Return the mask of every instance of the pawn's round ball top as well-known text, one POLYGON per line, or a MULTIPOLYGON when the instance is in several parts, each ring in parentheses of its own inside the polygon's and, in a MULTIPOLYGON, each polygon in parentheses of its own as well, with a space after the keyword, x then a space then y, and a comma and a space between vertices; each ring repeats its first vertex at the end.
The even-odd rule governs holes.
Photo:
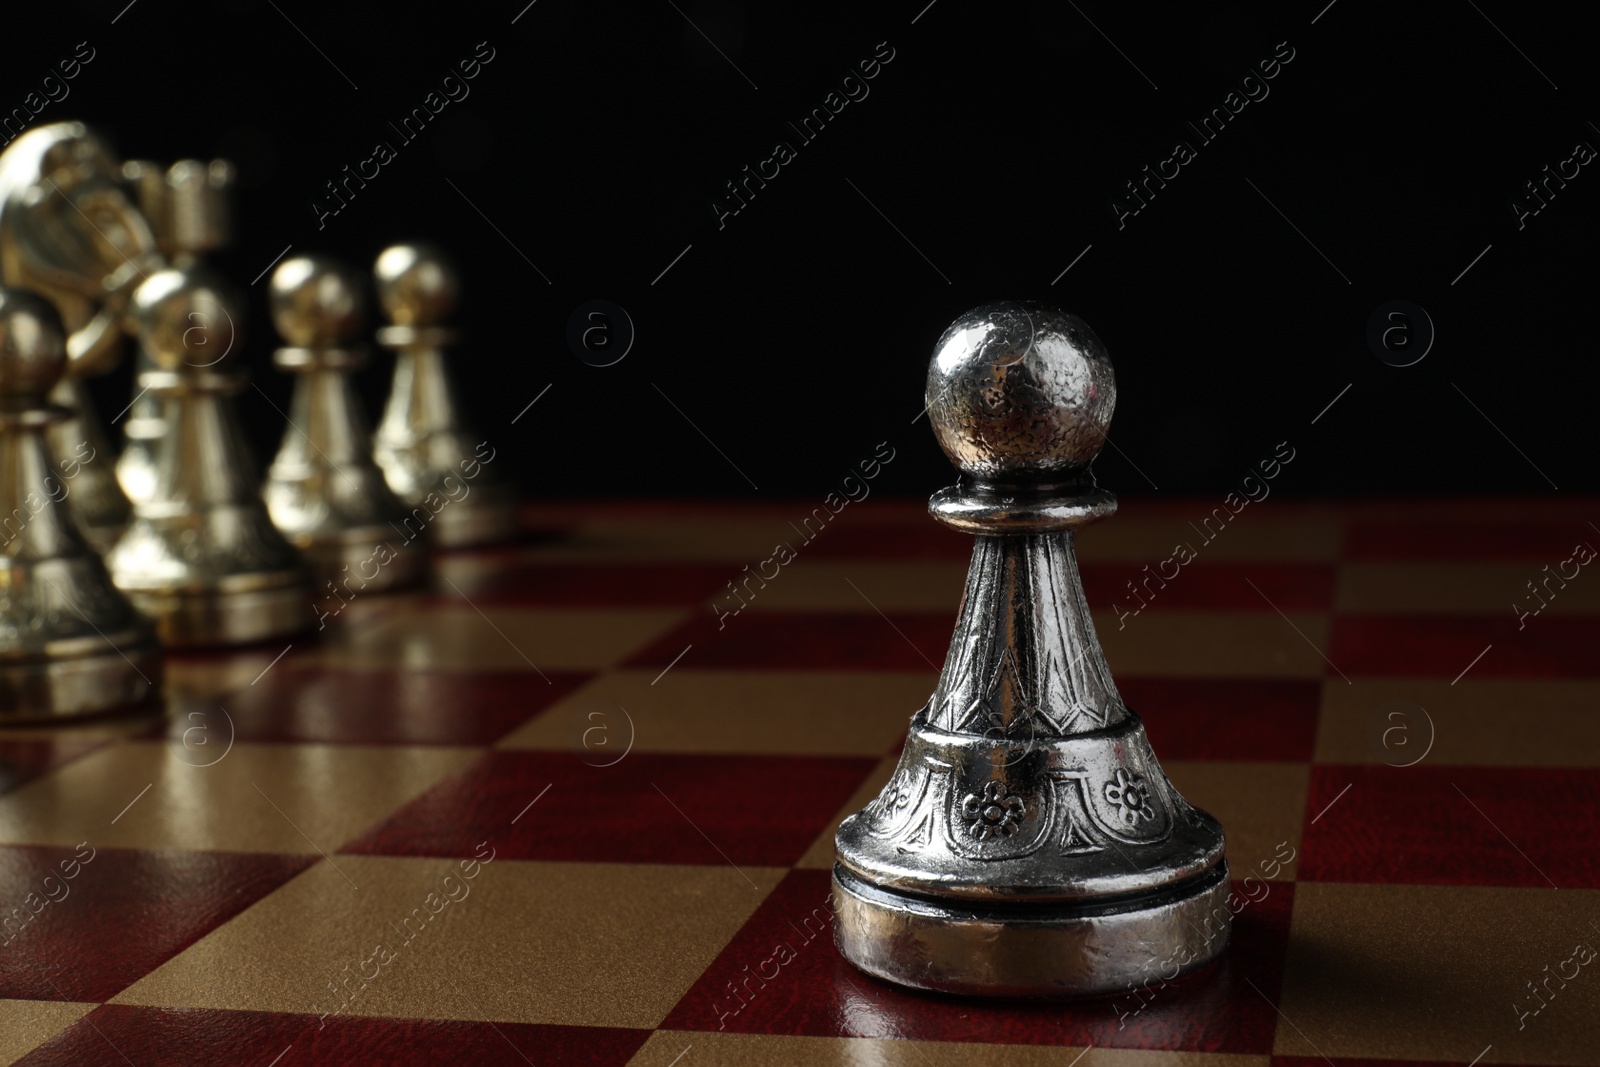
POLYGON ((40 402, 61 377, 66 365, 65 333, 60 317, 53 305, 36 294, 18 289, 0 288, 0 401, 31 403, 40 402))
POLYGON ((458 295, 457 273, 447 256, 429 244, 397 244, 385 249, 376 260, 374 271, 379 301, 391 322, 397 325, 418 327, 438 325, 454 311, 458 295))
POLYGON ((168 268, 158 271, 141 283, 132 297, 131 312, 142 346, 160 370, 181 372, 220 371, 226 362, 237 358, 241 314, 231 288, 205 270, 168 268))
POLYGON ((361 330, 365 301, 361 278, 347 266, 327 257, 304 255, 285 260, 275 269, 270 280, 270 301, 273 320, 278 333, 290 346, 310 348, 335 346, 355 336, 361 330))
POLYGON ((958 318, 939 339, 929 368, 926 393, 930 421, 942 450, 962 474, 997 483, 1044 482, 1085 470, 1103 446, 1115 404, 1116 389, 1112 363, 1102 343, 1081 319, 1035 302, 1003 301, 982 306, 958 318))

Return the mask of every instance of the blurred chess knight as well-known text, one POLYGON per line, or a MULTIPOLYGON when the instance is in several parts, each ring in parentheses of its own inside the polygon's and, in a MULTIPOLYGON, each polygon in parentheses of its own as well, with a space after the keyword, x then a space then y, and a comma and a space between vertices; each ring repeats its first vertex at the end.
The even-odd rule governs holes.
POLYGON ((131 508, 113 472, 114 455, 101 422, 91 407, 82 379, 112 370, 121 351, 125 315, 135 287, 164 264, 151 228, 122 185, 122 168, 104 141, 80 122, 61 122, 34 128, 16 139, 0 155, 0 284, 39 293, 55 307, 66 328, 66 370, 50 399, 70 412, 49 430, 53 451, 59 460, 85 443, 95 459, 85 462, 74 496, 73 510, 90 541, 102 551, 114 543, 129 519, 131 508))

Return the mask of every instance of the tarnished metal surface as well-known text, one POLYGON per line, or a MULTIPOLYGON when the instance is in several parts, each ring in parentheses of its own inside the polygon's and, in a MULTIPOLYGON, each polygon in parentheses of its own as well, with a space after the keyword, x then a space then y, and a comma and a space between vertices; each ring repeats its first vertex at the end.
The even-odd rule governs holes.
POLYGON ((456 339, 444 324, 455 308, 458 286, 455 269, 441 253, 427 245, 403 244, 387 247, 378 257, 374 272, 379 301, 391 323, 378 332, 378 342, 396 353, 391 392, 374 438, 374 454, 391 488, 415 516, 427 515, 427 537, 440 547, 457 547, 506 539, 516 532, 516 497, 515 488, 501 478, 499 470, 483 462, 488 444, 470 433, 460 412, 445 362, 444 349, 456 339))
POLYGON ((994 304, 965 315, 940 340, 928 375, 929 412, 938 441, 963 474, 960 484, 935 496, 930 511, 946 524, 978 534, 956 630, 936 690, 914 718, 898 767, 879 797, 838 829, 834 889, 838 943, 845 956, 873 975, 919 988, 983 995, 1068 996, 1114 991, 1158 970, 1179 973, 1200 967, 1221 952, 1228 935, 1227 882, 1221 825, 1188 803, 1165 778, 1138 718, 1122 703, 1097 640, 1074 557, 1074 527, 1114 512, 1114 496, 1097 488, 1087 470, 1108 428, 1117 395, 1109 357, 1082 321, 1038 305, 994 304))
MULTIPOLYGON (((236 170, 225 160, 204 161, 183 159, 168 167, 146 160, 130 160, 123 163, 122 175, 144 216, 148 219, 159 249, 175 267, 186 268, 198 265, 203 254, 224 246, 232 235, 230 195, 235 182, 236 170)), ((157 476, 155 457, 157 442, 166 429, 161 400, 142 387, 142 373, 155 367, 151 354, 140 347, 133 396, 126 415, 121 421, 125 442, 116 466, 117 478, 128 499, 136 503, 153 493, 157 476)))
POLYGON ((977 479, 1051 481, 1086 469, 1103 445, 1115 404, 1116 388, 1111 362, 1102 343, 1082 320, 1033 302, 1003 302, 982 306, 956 320, 939 339, 927 376, 926 397, 931 423, 941 448, 962 473, 977 479))
POLYGON ((106 558, 114 579, 139 608, 155 620, 168 646, 242 644, 308 628, 314 620, 310 574, 303 558, 274 527, 259 496, 258 476, 230 400, 246 381, 230 368, 236 362, 239 310, 226 287, 198 267, 159 270, 136 290, 132 312, 151 367, 140 374, 140 386, 159 402, 166 429, 153 442, 153 482, 147 495, 136 503, 133 522, 106 558))
POLYGON ((93 457, 82 464, 72 509, 91 542, 102 551, 110 547, 129 520, 130 506, 113 471, 116 460, 102 422, 91 406, 81 380, 113 369, 121 352, 126 310, 134 288, 164 264, 150 226, 123 187, 121 165, 101 138, 80 122, 59 122, 27 130, 0 153, 0 284, 40 293, 56 307, 67 331, 68 370, 56 387, 51 400, 68 409, 69 416, 53 425, 49 434, 59 462, 80 451, 93 457))
POLYGON ((46 398, 66 368, 64 330, 55 309, 41 296, 0 288, 0 723, 98 713, 146 703, 159 693, 163 662, 154 629, 115 587, 100 558, 85 541, 68 510, 84 471, 70 456, 60 467, 48 442, 48 428, 70 417, 67 410, 51 405, 46 398))
POLYGON ((297 377, 281 447, 268 472, 264 495, 274 523, 310 557, 318 573, 319 594, 324 586, 342 598, 414 584, 427 566, 423 543, 404 526, 409 513, 389 488, 372 455, 369 427, 348 377, 365 360, 365 352, 349 345, 361 330, 364 302, 360 278, 343 265, 321 256, 297 256, 280 263, 271 277, 270 292, 274 323, 288 346, 276 350, 274 363, 297 377))

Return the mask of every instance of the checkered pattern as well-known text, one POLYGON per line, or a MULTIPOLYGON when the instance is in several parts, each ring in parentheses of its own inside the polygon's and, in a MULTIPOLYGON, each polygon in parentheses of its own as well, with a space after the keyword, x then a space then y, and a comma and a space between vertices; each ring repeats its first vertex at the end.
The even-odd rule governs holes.
POLYGON ((935 526, 917 504, 868 500, 801 546, 784 507, 589 505, 539 509, 540 531, 519 545, 441 558, 429 591, 357 601, 315 640, 172 661, 167 717, 0 733, 0 918, 24 919, 0 950, 0 1061, 39 1064, 381 1063, 1114 1065, 1600 1063, 1600 976, 1554 977, 1580 946, 1600 942, 1600 867, 1591 836, 1600 802, 1600 578, 1583 572, 1520 628, 1510 604, 1594 531, 1584 502, 1303 505, 1279 502, 1243 514, 1120 625, 1114 608, 1210 507, 1204 502, 1134 503, 1079 538, 1084 581, 1116 679, 1179 790, 1226 825, 1230 866, 1247 903, 1219 965, 1156 993, 1061 1005, 967 1002, 914 994, 873 981, 840 960, 825 924, 833 828, 888 780, 910 714, 930 692, 956 615, 970 541, 935 526), (799 557, 721 622, 710 606, 783 540, 799 557), (1288 842, 1297 855, 1270 882, 1242 882, 1288 842))

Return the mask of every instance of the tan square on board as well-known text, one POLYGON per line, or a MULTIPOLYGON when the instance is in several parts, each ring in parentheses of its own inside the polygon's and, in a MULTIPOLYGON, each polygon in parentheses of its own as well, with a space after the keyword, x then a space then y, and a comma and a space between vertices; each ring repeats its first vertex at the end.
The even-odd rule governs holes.
POLYGON ((465 602, 459 607, 447 606, 387 615, 361 628, 341 629, 305 660, 351 667, 405 670, 521 670, 538 671, 598 669, 614 664, 685 619, 682 611, 619 609, 518 609, 489 607, 480 612, 465 602))
POLYGON ((163 716, 176 714, 174 701, 168 700, 169 709, 155 708, 147 712, 85 719, 12 725, 0 727, 0 740, 43 740, 60 742, 69 745, 92 745, 148 733, 160 722, 163 716))
POLYGON ((1459 681, 1357 678, 1352 686, 1335 677, 1324 682, 1315 755, 1320 763, 1365 763, 1502 766, 1600 766, 1600 682, 1581 680, 1508 679, 1474 679, 1469 676, 1459 681))
POLYGON ((1230 876, 1235 881, 1250 876, 1261 879, 1274 872, 1278 880, 1293 880, 1297 863, 1280 861, 1286 856, 1298 857, 1310 769, 1305 764, 1162 761, 1162 767, 1181 794, 1193 804, 1217 818, 1224 827, 1230 876))
POLYGON ((476 748, 433 747, 236 744, 211 766, 193 766, 194 753, 176 743, 127 742, 99 750, 0 799, 0 843, 69 845, 87 840, 98 847, 163 848, 293 853, 334 852, 339 846, 481 755, 476 748))
POLYGON ((679 667, 658 678, 659 672, 620 671, 599 676, 499 742, 503 748, 586 751, 594 763, 608 762, 629 748, 643 752, 739 752, 808 755, 881 755, 904 737, 911 715, 926 702, 935 681, 930 673, 882 672, 698 671, 679 667))
POLYGON ((28 1001, 0 999, 0 1065, 12 1064, 71 1025, 99 1005, 93 1003, 28 1001))
POLYGON ((747 1067, 753 1063, 769 1067, 925 1067, 958 1063, 964 1067, 1113 1067, 1267 1067, 1270 1057, 1258 1056, 1077 1047, 986 1044, 938 1041, 922 1042, 880 1038, 787 1036, 705 1032, 657 1031, 629 1062, 630 1067, 723 1067, 747 1067))
POLYGON ((1542 615, 1600 614, 1600 579, 1588 578, 1589 566, 1577 570, 1574 579, 1565 582, 1556 571, 1562 559, 1551 559, 1549 572, 1532 563, 1346 563, 1341 569, 1336 602, 1340 611, 1369 613, 1476 614, 1516 621, 1526 627, 1534 627, 1542 615), (1526 587, 1530 581, 1535 584, 1537 595, 1526 587))
POLYGON ((782 877, 781 869, 707 866, 535 863, 497 859, 476 868, 476 877, 466 881, 457 860, 342 855, 316 865, 123 992, 114 1002, 143 1005, 380 1016, 648 1028, 660 1022, 782 877), (328 986, 348 978, 344 993, 328 986))
POLYGON ((1600 951, 1600 930, 1593 923, 1600 910, 1600 890, 1420 886, 1299 882, 1296 891, 1281 1010, 1291 1025, 1278 1026, 1275 1053, 1289 1055, 1472 1062, 1563 1065, 1594 1064, 1600 1037, 1600 961, 1567 964, 1579 942, 1600 951), (1546 977, 1563 969, 1572 979, 1551 978, 1548 993, 1542 989, 1546 977), (1528 988, 1528 981, 1540 986, 1543 1009, 1528 988))
POLYGON ((214 702, 229 693, 248 686, 268 669, 283 649, 281 645, 276 649, 250 651, 217 658, 191 659, 171 656, 165 664, 165 692, 170 702, 214 702))
POLYGON ((1333 671, 1322 656, 1328 645, 1329 618, 1326 614, 1293 612, 1284 617, 1264 606, 1262 612, 1184 611, 1147 611, 1126 620, 1120 630, 1115 615, 1095 612, 1094 623, 1114 676, 1278 678, 1318 678, 1333 671))

